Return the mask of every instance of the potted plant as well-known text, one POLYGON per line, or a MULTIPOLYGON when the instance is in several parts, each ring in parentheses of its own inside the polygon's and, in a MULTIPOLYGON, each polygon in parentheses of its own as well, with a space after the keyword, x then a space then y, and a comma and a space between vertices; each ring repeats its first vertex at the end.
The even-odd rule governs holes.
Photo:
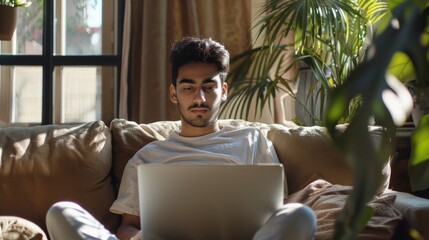
POLYGON ((0 0, 0 40, 11 40, 12 37, 16 27, 17 21, 17 7, 27 7, 32 3, 26 0, 0 0))
MULTIPOLYGON (((299 124, 310 125, 322 125, 326 106, 329 101, 332 90, 338 86, 342 85, 351 72, 363 58, 365 52, 367 38, 372 35, 371 28, 388 10, 386 2, 376 0, 355 0, 351 1, 337 0, 316 1, 312 0, 269 0, 261 8, 260 13, 261 19, 255 26, 259 27, 258 40, 262 40, 261 46, 256 46, 245 52, 232 58, 232 66, 228 80, 230 95, 223 108, 223 112, 233 117, 248 118, 254 101, 256 106, 255 115, 262 112, 263 107, 270 106, 278 92, 286 92, 296 98, 298 105, 303 107, 310 116, 312 121, 304 122, 300 119, 295 119, 299 124), (297 82, 301 85, 307 85, 308 89, 303 90, 298 85, 298 93, 301 91, 304 98, 298 98, 293 85, 297 82), (297 78, 286 77, 289 70, 299 67, 297 78)), ((342 121, 347 122, 353 117, 355 107, 351 107, 350 114, 342 121)))

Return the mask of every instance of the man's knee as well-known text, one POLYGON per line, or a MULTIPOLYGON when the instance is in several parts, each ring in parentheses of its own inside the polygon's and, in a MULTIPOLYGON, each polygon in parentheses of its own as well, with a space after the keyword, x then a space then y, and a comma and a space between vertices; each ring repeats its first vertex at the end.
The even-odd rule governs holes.
POLYGON ((298 203, 289 203, 291 204, 284 205, 283 208, 276 212, 260 230, 255 235, 254 239, 260 240, 287 239, 313 239, 317 224, 315 214, 311 208, 305 205, 298 203))
POLYGON ((97 220, 88 212, 79 205, 74 202, 64 202, 59 202, 51 206, 47 213, 46 222, 50 237, 54 240, 58 239, 63 240, 94 239, 118 239, 113 235, 97 220))
POLYGON ((292 220, 292 221, 300 223, 304 223, 307 225, 309 224, 313 226, 317 225, 316 220, 316 216, 313 210, 309 207, 303 204, 299 203, 290 203, 286 205, 285 206, 285 207, 276 213, 276 217, 278 217, 283 220, 286 221, 292 220))
POLYGON ((81 208, 78 204, 71 202, 64 201, 56 203, 49 208, 46 217, 46 223, 49 235, 51 239, 64 239, 65 236, 70 236, 66 239, 72 239, 73 237, 77 237, 74 239, 84 239, 79 237, 78 238, 78 233, 74 230, 70 221, 71 219, 70 215, 70 211, 75 211, 81 208))
POLYGON ((280 211, 276 214, 277 216, 278 225, 282 225, 283 227, 282 239, 291 239, 290 237, 293 235, 295 236, 293 239, 313 239, 316 230, 317 224, 316 216, 313 210, 309 207, 303 204, 297 203, 286 204, 285 208, 280 211))
POLYGON ((53 223, 59 220, 61 221, 65 217, 64 214, 65 209, 69 208, 70 206, 74 206, 74 203, 70 202, 64 202, 66 201, 62 202, 58 202, 53 205, 49 208, 47 213, 46 216, 47 225, 50 225, 48 224, 53 223))

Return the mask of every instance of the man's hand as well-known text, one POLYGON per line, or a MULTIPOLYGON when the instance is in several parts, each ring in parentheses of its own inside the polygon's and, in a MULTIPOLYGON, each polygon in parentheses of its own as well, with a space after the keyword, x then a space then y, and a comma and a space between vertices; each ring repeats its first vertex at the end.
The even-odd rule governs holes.
POLYGON ((140 240, 142 239, 141 234, 142 236, 140 229, 140 217, 135 215, 125 214, 123 214, 121 224, 118 229, 116 234, 119 239, 124 240, 140 240))
POLYGON ((132 240, 142 240, 142 232, 140 229, 136 235, 129 239, 132 240))

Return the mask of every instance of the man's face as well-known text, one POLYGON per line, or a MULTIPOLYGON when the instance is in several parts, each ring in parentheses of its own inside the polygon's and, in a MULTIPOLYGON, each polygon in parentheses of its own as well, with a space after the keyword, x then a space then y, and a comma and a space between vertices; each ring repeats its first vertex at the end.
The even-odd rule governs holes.
POLYGON ((227 99, 227 84, 221 81, 218 69, 216 65, 202 62, 196 62, 194 63, 189 63, 179 68, 176 89, 172 84, 170 87, 170 97, 173 102, 178 104, 179 110, 184 123, 194 127, 206 127, 214 123, 217 119, 219 114, 221 102, 227 99))

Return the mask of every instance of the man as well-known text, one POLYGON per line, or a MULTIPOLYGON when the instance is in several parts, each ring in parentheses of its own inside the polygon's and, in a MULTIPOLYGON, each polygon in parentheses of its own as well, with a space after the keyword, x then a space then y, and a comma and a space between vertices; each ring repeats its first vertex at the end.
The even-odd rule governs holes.
MULTIPOLYGON (((229 67, 229 54, 222 44, 210 39, 186 38, 175 44, 171 52, 170 59, 172 67, 172 83, 170 87, 170 100, 177 104, 181 117, 181 130, 172 134, 164 141, 152 142, 137 152, 128 163, 125 168, 117 200, 112 204, 111 211, 122 215, 122 221, 117 233, 118 239, 141 239, 137 184, 137 165, 142 164, 160 163, 167 164, 236 164, 279 163, 278 158, 271 142, 263 136, 257 128, 241 128, 223 127, 218 124, 218 118, 221 104, 227 97, 227 85, 225 81, 229 67)), ((312 239, 316 228, 315 216, 311 209, 301 204, 287 204, 268 221, 256 234, 254 239, 312 239)), ((98 239, 117 238, 108 232, 91 218, 91 226, 100 227, 104 236, 98 239)), ((49 217, 57 214, 48 214, 47 224, 51 237, 59 236, 58 231, 50 230, 49 217)), ((62 212, 65 207, 58 203, 49 212, 62 212)), ((86 212, 79 208, 82 215, 87 216, 86 212)), ((74 222, 71 225, 82 225, 74 222)), ((60 216, 52 219, 64 218, 60 216)), ((56 220, 57 223, 64 220, 56 220)))

